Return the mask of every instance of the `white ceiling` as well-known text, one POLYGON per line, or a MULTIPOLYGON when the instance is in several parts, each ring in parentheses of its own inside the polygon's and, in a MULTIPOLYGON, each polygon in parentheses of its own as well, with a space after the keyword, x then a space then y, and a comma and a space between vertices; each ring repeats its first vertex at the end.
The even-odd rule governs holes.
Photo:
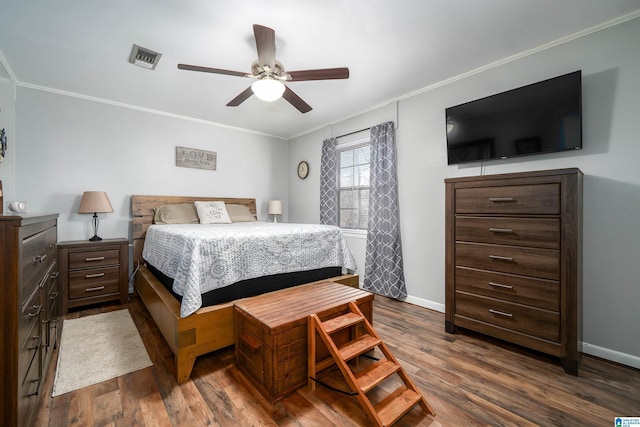
POLYGON ((158 111, 287 138, 333 123, 480 67, 538 47, 622 17, 639 16, 640 0, 280 0, 276 2, 249 0, 2 0, 0 27, 0 60, 18 85, 50 89, 158 111), (226 103, 251 84, 252 79, 179 70, 175 65, 183 63, 248 72, 256 56, 252 27, 256 23, 273 28, 276 33, 277 58, 288 71, 349 66, 349 80, 294 82, 288 86, 314 108, 310 113, 302 114, 284 100, 267 103, 252 97, 238 107, 225 107, 226 103), (128 59, 134 43, 163 54, 155 71, 131 65, 128 59))

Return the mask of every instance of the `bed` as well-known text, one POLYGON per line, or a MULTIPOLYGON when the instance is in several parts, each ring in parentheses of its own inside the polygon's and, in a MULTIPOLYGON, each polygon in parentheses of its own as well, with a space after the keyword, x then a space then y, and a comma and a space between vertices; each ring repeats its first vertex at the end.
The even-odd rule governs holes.
MULTIPOLYGON (((245 198, 222 198, 187 196, 155 196, 134 195, 131 200, 132 214, 133 255, 134 265, 138 270, 135 276, 136 291, 154 320, 175 356, 175 375, 178 383, 184 383, 189 379, 196 357, 234 344, 234 300, 199 308, 185 317, 181 316, 181 303, 151 271, 145 263, 142 255, 147 232, 153 223, 154 209, 160 206, 169 204, 192 203, 196 201, 223 201, 228 204, 237 204, 245 206, 255 217, 256 213, 255 199, 245 198)), ((340 274, 340 275, 310 282, 316 284, 331 281, 358 288, 358 276, 354 274, 340 274)), ((295 285, 309 284, 307 280, 295 285)))

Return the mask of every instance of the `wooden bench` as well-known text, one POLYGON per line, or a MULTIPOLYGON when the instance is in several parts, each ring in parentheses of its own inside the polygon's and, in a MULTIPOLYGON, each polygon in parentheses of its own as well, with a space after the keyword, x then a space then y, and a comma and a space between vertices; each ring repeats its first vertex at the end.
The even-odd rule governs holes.
MULTIPOLYGON (((307 384, 308 376, 308 317, 315 313, 322 319, 327 319, 349 311, 348 306, 349 302, 355 302, 368 320, 372 323, 374 294, 333 282, 328 282, 311 286, 305 285, 274 292, 238 301, 235 306, 236 342, 235 351, 236 367, 270 403, 275 403, 298 388, 307 384)), ((326 359, 330 354, 322 342, 318 339, 316 353, 318 361, 326 359)), ((338 341, 348 341, 351 337, 348 330, 343 337, 333 337, 338 341)))

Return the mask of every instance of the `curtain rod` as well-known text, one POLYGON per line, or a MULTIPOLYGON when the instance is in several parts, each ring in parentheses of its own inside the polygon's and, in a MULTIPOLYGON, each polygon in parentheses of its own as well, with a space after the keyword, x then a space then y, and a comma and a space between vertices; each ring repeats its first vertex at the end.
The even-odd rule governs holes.
POLYGON ((371 127, 367 127, 356 131, 351 132, 341 135, 340 135, 335 138, 341 138, 355 134, 361 132, 366 131, 371 129, 371 127))

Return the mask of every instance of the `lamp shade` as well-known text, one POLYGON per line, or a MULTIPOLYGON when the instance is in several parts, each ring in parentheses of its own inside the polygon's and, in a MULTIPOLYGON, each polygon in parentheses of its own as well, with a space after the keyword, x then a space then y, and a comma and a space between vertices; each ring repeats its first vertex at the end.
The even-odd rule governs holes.
POLYGON ((78 212, 82 214, 85 213, 108 213, 113 212, 112 206, 106 192, 96 191, 85 191, 83 195, 78 212))
POLYGON ((273 215, 278 215, 282 214, 282 202, 279 200, 271 200, 270 202, 269 200, 268 210, 268 214, 273 215))
POLYGON ((280 98, 284 92, 285 86, 281 81, 270 78, 264 78, 254 82, 251 86, 253 93, 261 100, 269 102, 274 101, 280 98))

